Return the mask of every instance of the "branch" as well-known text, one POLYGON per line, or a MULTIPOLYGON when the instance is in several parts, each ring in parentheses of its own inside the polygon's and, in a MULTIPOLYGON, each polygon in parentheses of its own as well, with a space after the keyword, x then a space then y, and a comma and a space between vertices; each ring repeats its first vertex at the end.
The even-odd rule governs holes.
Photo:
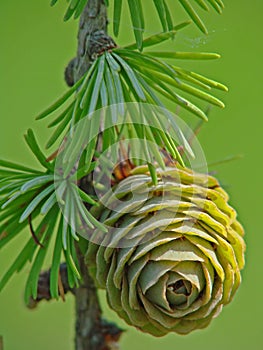
MULTIPOLYGON (((101 316, 101 311, 94 282, 86 272, 86 268, 83 255, 78 250, 79 258, 81 261, 81 271, 83 276, 83 280, 79 288, 70 288, 67 275, 67 267, 65 263, 60 265, 60 295, 64 301, 64 295, 70 292, 76 296, 76 311, 77 315, 76 330, 76 350, 87 350, 91 349, 104 350, 113 350, 118 348, 118 342, 123 331, 114 324, 104 320, 101 316)), ((41 301, 49 301, 53 298, 50 294, 50 269, 41 273, 38 282, 38 292, 37 299, 31 298, 27 307, 31 309, 35 309, 41 301)), ((1 336, 0 338, 0 350, 1 350, 1 336)))
MULTIPOLYGON (((84 260, 84 256, 81 251, 77 244, 76 248, 82 279, 79 287, 75 289, 76 311, 76 327, 75 350, 109 350, 118 348, 118 341, 123 331, 114 324, 108 322, 103 319, 96 288, 93 280, 89 274, 84 260)), ((77 57, 70 62, 65 72, 65 78, 69 86, 72 85, 78 81, 88 70, 92 62, 100 52, 117 46, 112 38, 107 35, 107 9, 104 0, 89 0, 87 5, 84 10, 80 19, 78 39, 78 44, 77 57)), ((88 178, 81 180, 81 185, 90 191, 92 187, 88 178), (85 187, 83 181, 85 179, 85 187)))
MULTIPOLYGON (((31 309, 35 309, 40 302, 44 300, 48 301, 52 299, 52 297, 50 293, 50 270, 49 270, 42 272, 39 277, 38 283, 37 298, 35 299, 31 298, 27 307, 31 309)), ((60 288, 59 288, 61 297, 64 301, 64 296, 69 292, 75 294, 75 289, 70 288, 68 281, 67 271, 67 267, 65 263, 64 263, 60 265, 60 282, 59 280, 60 288)))
MULTIPOLYGON (((59 293, 63 300, 65 294, 70 291, 75 295, 76 308, 76 323, 75 350, 112 350, 118 348, 118 341, 123 331, 114 324, 108 322, 103 319, 96 287, 92 278, 89 274, 84 259, 84 254, 80 249, 80 245, 76 244, 77 257, 82 278, 78 287, 71 289, 68 283, 66 264, 61 265, 59 280, 59 293)), ((104 0, 89 0, 80 18, 77 55, 69 64, 65 71, 65 77, 66 81, 69 86, 74 85, 88 70, 92 62, 101 53, 106 50, 116 47, 116 45, 112 38, 107 35, 107 9, 104 0)), ((46 271, 41 274, 38 283, 38 295, 36 300, 31 299, 28 308, 35 308, 41 300, 51 300, 50 289, 50 271, 46 271)), ((80 180, 80 187, 84 189, 87 193, 91 193, 92 187, 89 176, 80 180)), ((54 153, 51 157, 57 156, 54 153)))
POLYGON ((103 319, 96 288, 93 280, 87 271, 87 268, 84 261, 84 257, 77 245, 77 251, 82 279, 81 285, 75 290, 76 304, 76 313, 77 317, 76 324, 76 335, 75 342, 76 350, 107 350, 116 349, 118 341, 123 331, 114 324, 108 322, 103 319))
POLYGON ((81 16, 79 25, 78 42, 77 56, 71 60, 65 71, 65 79, 68 85, 72 86, 86 73, 97 54, 108 49, 116 47, 114 40, 109 36, 107 34, 107 26, 108 22, 107 17, 107 8, 103 0, 89 0, 81 16))

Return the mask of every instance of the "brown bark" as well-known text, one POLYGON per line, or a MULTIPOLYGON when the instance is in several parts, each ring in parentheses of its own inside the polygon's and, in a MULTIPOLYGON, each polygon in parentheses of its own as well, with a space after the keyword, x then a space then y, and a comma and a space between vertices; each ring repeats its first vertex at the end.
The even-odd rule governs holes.
MULTIPOLYGON (((102 315, 96 288, 93 280, 89 274, 84 261, 84 256, 77 245, 77 252, 82 279, 79 287, 75 289, 76 315, 76 325, 75 350, 108 350, 115 349, 122 332, 117 326, 102 319, 102 315)), ((65 78, 69 86, 72 85, 82 77, 87 71, 97 55, 106 50, 116 46, 112 38, 107 35, 107 9, 104 0, 89 0, 81 16, 79 26, 77 55, 69 64, 65 72, 65 78)), ((84 190, 91 193, 92 189, 88 180, 82 179, 81 184, 85 183, 84 190)))
MULTIPOLYGON (((123 331, 114 324, 103 319, 96 288, 93 280, 89 274, 84 260, 84 256, 77 243, 76 245, 77 253, 82 279, 78 288, 69 289, 66 273, 66 264, 60 272, 60 294, 63 298, 64 294, 70 291, 75 295, 76 324, 75 329, 75 350, 110 350, 119 349, 118 345, 118 341, 123 331)), ((74 85, 88 70, 93 60, 104 51, 116 47, 116 45, 112 38, 107 35, 107 9, 104 0, 89 0, 81 16, 79 26, 77 56, 71 60, 65 71, 65 80, 69 86, 74 85)), ((33 308, 42 300, 50 300, 49 281, 50 272, 46 271, 41 274, 39 281, 38 297, 37 300, 31 300, 28 307, 33 308)), ((92 193, 92 188, 88 177, 80 180, 80 186, 87 192, 92 193)))
MULTIPOLYGON (((103 319, 97 295, 97 291, 91 278, 88 274, 86 266, 84 262, 84 257, 78 249, 78 254, 80 262, 80 267, 83 278, 79 288, 70 288, 67 275, 67 267, 65 263, 60 265, 60 280, 61 286, 60 291, 60 295, 63 299, 66 293, 70 292, 75 295, 76 301, 76 329, 75 348, 78 350, 110 350, 119 349, 118 345, 118 341, 123 331, 114 324, 103 319)), ((48 301, 52 299, 50 292, 50 270, 41 273, 38 282, 38 292, 37 299, 31 298, 27 307, 34 310, 42 300, 48 301)), ((1 336, 0 338, 0 350, 1 350, 1 336)))
POLYGON ((65 71, 65 79, 69 86, 71 86, 82 77, 89 68, 92 62, 96 57, 97 54, 108 49, 115 47, 116 45, 112 38, 107 35, 107 26, 108 22, 107 15, 107 9, 104 0, 89 0, 81 16, 79 25, 78 40, 77 56, 71 60, 65 71))
POLYGON ((96 288, 92 279, 87 270, 82 253, 78 250, 78 255, 82 277, 81 285, 75 289, 76 307, 76 326, 75 349, 78 350, 112 350, 117 348, 118 341, 123 331, 114 324, 106 321, 102 319, 102 315, 96 288))
MULTIPOLYGON (((46 271, 43 271, 40 275, 38 281, 38 285, 37 298, 35 299, 31 298, 28 305, 26 306, 31 309, 32 309, 36 308, 39 303, 39 302, 44 301, 42 300, 48 301, 52 299, 52 297, 50 293, 50 270, 46 271)), ((68 285, 67 267, 65 263, 64 263, 60 265, 60 281, 59 281, 61 286, 60 291, 60 295, 64 300, 64 295, 70 292, 74 294, 75 294, 75 290, 70 288, 69 283, 68 285)))

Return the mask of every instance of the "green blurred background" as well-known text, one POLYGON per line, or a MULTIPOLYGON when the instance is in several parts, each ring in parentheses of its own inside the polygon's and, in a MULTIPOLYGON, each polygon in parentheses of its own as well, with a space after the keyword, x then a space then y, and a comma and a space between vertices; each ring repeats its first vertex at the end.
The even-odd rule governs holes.
MULTIPOLYGON (((261 184, 262 174, 262 133, 263 121, 261 108, 263 100, 263 70, 262 25, 263 0, 225 0, 226 8, 223 16, 217 16, 213 10, 207 19, 210 35, 206 38, 192 26, 179 34, 175 41, 166 45, 166 49, 188 50, 213 51, 220 52, 224 58, 214 62, 194 64, 187 62, 187 67, 193 67, 198 71, 229 85, 229 94, 219 94, 226 104, 226 110, 213 109, 210 115, 210 121, 204 127, 199 137, 209 164, 235 154, 244 154, 243 159, 210 168, 217 171, 217 175, 230 194, 232 204, 237 208, 240 218, 246 229, 247 252, 246 256, 247 264, 243 274, 243 282, 234 300, 206 330, 197 331, 187 336, 170 335, 164 338, 156 339, 128 327, 118 320, 119 324, 128 330, 124 335, 121 342, 121 349, 126 350, 136 349, 142 350, 147 347, 152 349, 217 350, 222 349, 243 350, 249 348, 254 350, 263 349, 263 294, 262 254, 263 238, 261 230, 262 200, 263 196, 261 184)), ((77 22, 71 21, 65 24, 62 20, 65 8, 64 1, 53 9, 49 7, 49 0, 11 0, 0 2, 0 112, 1 119, 0 140, 1 158, 8 159, 28 164, 36 164, 22 138, 27 128, 33 127, 43 145, 49 134, 44 123, 34 121, 34 116, 67 89, 63 80, 63 69, 74 55, 76 48, 77 22)), ((28 311, 23 304, 23 290, 29 267, 14 278, 0 295, 0 335, 4 337, 5 350, 61 349, 66 350, 73 350, 74 328, 74 301, 71 295, 67 297, 66 303, 60 302, 41 303, 36 311, 28 311)), ((0 252, 0 276, 4 272, 29 234, 25 231, 19 239, 0 252)), ((129 20, 123 19, 120 43, 129 43, 132 39, 129 20)), ((151 15, 147 22, 147 33, 151 34, 159 30, 159 23, 154 21, 155 16, 151 15)), ((103 300, 104 314, 114 321, 116 317, 107 307, 103 300)), ((148 15, 152 10, 149 0, 144 0, 148 15)), ((177 18, 182 19, 187 17, 179 7, 177 18)))

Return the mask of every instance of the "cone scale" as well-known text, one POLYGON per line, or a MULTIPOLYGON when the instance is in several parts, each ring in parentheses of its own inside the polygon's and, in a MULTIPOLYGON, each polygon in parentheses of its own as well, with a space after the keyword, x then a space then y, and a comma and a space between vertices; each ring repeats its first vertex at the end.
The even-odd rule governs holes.
POLYGON ((93 212, 100 221, 107 225, 109 230, 105 234, 96 229, 92 234, 86 256, 87 266, 98 287, 106 290, 108 303, 115 312, 130 325, 155 336, 163 336, 171 332, 186 334, 194 330, 204 328, 221 312, 223 306, 230 302, 238 289, 241 279, 240 272, 244 265, 245 244, 243 239, 244 231, 237 219, 235 210, 228 204, 229 197, 214 177, 197 173, 189 169, 176 166, 157 171, 158 183, 154 185, 146 168, 134 168, 130 176, 122 180, 109 191, 102 199, 102 205, 93 212))

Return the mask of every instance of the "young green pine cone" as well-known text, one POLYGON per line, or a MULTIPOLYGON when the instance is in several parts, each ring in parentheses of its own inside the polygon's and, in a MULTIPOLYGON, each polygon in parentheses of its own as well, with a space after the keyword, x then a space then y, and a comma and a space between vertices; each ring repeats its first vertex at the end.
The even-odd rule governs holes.
POLYGON ((158 171, 158 184, 154 185, 147 169, 138 167, 134 169, 129 177, 120 181, 103 199, 104 206, 97 209, 96 216, 110 228, 108 234, 96 230, 92 235, 86 257, 87 266, 98 287, 105 288, 109 305, 122 318, 129 324, 155 336, 163 336, 170 332, 186 334, 194 330, 206 327, 220 312, 223 306, 230 302, 241 281, 240 271, 244 265, 244 253, 245 247, 242 227, 236 219, 236 211, 228 205, 228 196, 214 177, 196 173, 186 168, 176 167, 158 171))

